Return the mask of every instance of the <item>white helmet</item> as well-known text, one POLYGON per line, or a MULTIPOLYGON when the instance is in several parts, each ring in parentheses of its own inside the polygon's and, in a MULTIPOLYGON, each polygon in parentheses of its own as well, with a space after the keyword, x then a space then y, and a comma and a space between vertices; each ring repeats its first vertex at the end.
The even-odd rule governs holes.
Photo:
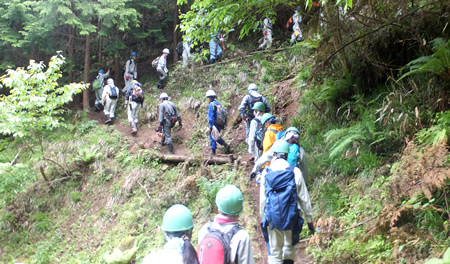
POLYGON ((168 48, 164 48, 166 49, 163 49, 163 53, 166 54, 170 54, 170 52, 168 48))
POLYGON ((168 99, 168 97, 167 93, 163 93, 160 95, 160 99, 168 99))
POLYGON ((251 83, 250 85, 249 83, 248 90, 249 92, 253 90, 257 91, 258 89, 257 85, 255 83, 251 83))
POLYGON ((216 93, 212 90, 208 90, 206 93, 206 97, 216 97, 216 93))

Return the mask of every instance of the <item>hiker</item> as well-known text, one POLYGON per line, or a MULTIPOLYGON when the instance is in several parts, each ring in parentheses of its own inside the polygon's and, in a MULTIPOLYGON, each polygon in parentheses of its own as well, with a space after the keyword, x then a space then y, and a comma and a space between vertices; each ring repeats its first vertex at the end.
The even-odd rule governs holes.
POLYGON ((261 122, 263 126, 264 126, 266 130, 264 134, 263 141, 263 154, 269 150, 274 142, 280 138, 284 129, 281 124, 276 124, 276 119, 269 113, 265 113, 261 118, 261 122))
MULTIPOLYGON (((309 177, 309 172, 306 159, 306 154, 304 150, 300 145, 298 141, 299 137, 299 132, 297 128, 293 127, 289 127, 281 138, 289 143, 289 152, 287 158, 287 162, 292 166, 298 167, 301 171, 305 182, 307 182, 309 177)), ((255 161, 255 164, 252 170, 250 181, 255 177, 256 177, 258 173, 262 171, 265 165, 273 159, 273 145, 268 151, 263 154, 260 158, 255 161)))
POLYGON ((130 55, 130 59, 126 62, 126 65, 124 75, 124 80, 125 86, 122 91, 123 92, 125 93, 129 88, 131 84, 132 81, 137 79, 137 61, 136 63, 137 58, 137 54, 134 50, 130 55))
POLYGON ((223 263, 236 264, 234 263, 245 264, 253 264, 254 260, 249 233, 238 225, 239 214, 243 211, 243 196, 240 190, 235 185, 226 185, 216 194, 216 203, 219 213, 215 216, 214 220, 206 224, 199 230, 198 235, 199 246, 198 249, 199 262, 202 264, 223 263), (217 236, 222 237, 225 242, 218 242, 221 240, 215 239, 217 236))
POLYGON ((263 21, 263 39, 264 37, 263 43, 257 49, 270 48, 272 44, 272 21, 271 19, 266 17, 263 21))
POLYGON ((294 263, 295 257, 295 245, 298 243, 304 220, 301 216, 302 211, 312 236, 315 232, 313 221, 311 204, 309 194, 301 172, 297 167, 293 167, 286 161, 289 150, 289 144, 284 140, 277 140, 273 145, 273 150, 274 156, 269 166, 264 170, 261 178, 260 193, 260 213, 262 220, 261 225, 264 237, 268 245, 269 254, 268 259, 268 264, 277 263, 294 263), (284 211, 284 215, 279 213, 284 211))
POLYGON ((292 45, 297 41, 302 41, 302 32, 300 26, 301 21, 302 23, 302 19, 300 13, 299 13, 301 8, 302 7, 298 6, 292 18, 293 26, 293 32, 291 36, 290 44, 292 45))
POLYGON ((218 34, 211 34, 211 39, 209 43, 210 53, 210 59, 209 63, 212 64, 217 61, 222 54, 223 50, 222 51, 221 44, 224 48, 224 40, 221 34, 217 33, 218 34))
POLYGON ((182 46, 183 48, 182 56, 183 60, 183 67, 186 67, 188 64, 189 63, 189 59, 191 56, 190 49, 191 51, 191 40, 190 38, 186 38, 183 42, 182 46))
POLYGON ((186 206, 179 204, 175 204, 168 209, 164 215, 161 228, 165 233, 166 242, 162 250, 150 252, 143 260, 142 264, 166 263, 171 264, 198 264, 197 254, 195 249, 191 243, 192 231, 194 226, 192 213, 190 211, 186 206))
POLYGON ((217 96, 213 90, 209 90, 206 92, 206 96, 208 99, 208 111, 209 133, 211 150, 210 154, 211 156, 216 154, 217 143, 221 144, 224 148, 225 155, 230 152, 230 147, 223 139, 220 134, 220 131, 223 130, 226 124, 226 118, 221 117, 219 111, 224 111, 223 107, 216 100, 217 96))
POLYGON ((250 125, 248 141, 248 151, 252 156, 251 161, 254 160, 258 160, 261 155, 261 151, 256 144, 256 132, 260 129, 262 128, 261 118, 264 113, 265 113, 265 105, 261 102, 256 102, 252 108, 255 117, 251 120, 250 125))
POLYGON ((159 126, 162 127, 163 134, 162 138, 160 142, 161 145, 167 144, 168 146, 169 153, 172 154, 174 153, 171 135, 171 130, 174 126, 177 121, 179 122, 179 127, 182 128, 182 122, 181 117, 177 108, 174 103, 168 100, 168 96, 165 92, 160 95, 160 101, 161 103, 159 107, 159 126))
POLYGON ((142 84, 135 80, 134 79, 130 87, 127 91, 126 94, 126 98, 125 105, 127 110, 128 120, 132 129, 131 135, 135 136, 137 133, 137 127, 139 112, 142 107, 144 99, 144 92, 142 88, 142 84))
POLYGON ((306 159, 306 154, 304 150, 299 143, 299 132, 297 128, 293 127, 289 127, 286 131, 283 139, 289 143, 289 151, 287 159, 288 163, 292 166, 298 167, 301 171, 305 182, 308 182, 309 176, 309 172, 306 159))
POLYGON ((108 68, 108 71, 105 73, 106 72, 102 69, 100 69, 96 78, 96 79, 93 84, 93 89, 95 92, 96 98, 94 108, 95 108, 94 112, 99 112, 102 108, 103 106, 102 101, 102 97, 105 78, 108 78, 110 73, 110 69, 112 68, 108 68))
POLYGON ((246 142, 248 145, 248 140, 250 125, 251 120, 254 118, 253 110, 252 109, 255 103, 257 102, 261 102, 264 104, 265 108, 265 112, 267 113, 271 111, 271 108, 265 97, 261 95, 258 91, 258 87, 255 83, 251 83, 248 87, 248 92, 249 94, 245 96, 244 97, 239 107, 240 114, 242 118, 242 120, 246 122, 246 142))
POLYGON ((162 55, 159 58, 157 66, 157 71, 159 75, 159 80, 157 84, 157 88, 159 89, 163 89, 164 87, 164 80, 167 78, 169 70, 167 68, 167 57, 170 53, 169 49, 165 48, 163 51, 162 55))
POLYGON ((107 119, 104 124, 111 124, 115 116, 115 111, 119 95, 119 90, 114 84, 114 80, 110 77, 107 81, 107 85, 104 86, 102 96, 102 100, 104 107, 104 113, 107 119))

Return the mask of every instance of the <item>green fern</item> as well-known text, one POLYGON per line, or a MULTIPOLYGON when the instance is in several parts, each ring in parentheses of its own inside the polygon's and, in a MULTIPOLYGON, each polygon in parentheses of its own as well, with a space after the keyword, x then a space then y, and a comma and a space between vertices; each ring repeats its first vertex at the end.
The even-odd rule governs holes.
POLYGON ((438 38, 432 41, 433 49, 436 52, 430 56, 424 56, 414 60, 408 63, 405 67, 410 69, 410 71, 402 75, 399 80, 411 75, 415 74, 424 73, 431 73, 439 76, 443 79, 448 82, 450 81, 450 40, 445 43, 445 40, 441 38, 438 38))

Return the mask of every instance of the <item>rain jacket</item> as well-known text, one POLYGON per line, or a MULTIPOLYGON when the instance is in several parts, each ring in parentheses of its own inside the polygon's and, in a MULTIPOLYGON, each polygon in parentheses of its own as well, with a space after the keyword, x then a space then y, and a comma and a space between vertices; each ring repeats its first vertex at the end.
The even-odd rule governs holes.
POLYGON ((266 132, 264 136, 263 145, 263 153, 267 152, 271 147, 273 144, 277 139, 277 133, 273 131, 275 131, 279 132, 284 130, 284 128, 279 124, 273 124, 268 127, 266 132))
POLYGON ((253 111, 251 108, 254 103, 254 102, 261 101, 265 106, 265 110, 266 114, 271 112, 271 108, 268 102, 264 96, 263 96, 257 91, 252 90, 248 95, 244 96, 244 97, 239 107, 239 109, 241 117, 246 116, 251 119, 254 118, 253 111))

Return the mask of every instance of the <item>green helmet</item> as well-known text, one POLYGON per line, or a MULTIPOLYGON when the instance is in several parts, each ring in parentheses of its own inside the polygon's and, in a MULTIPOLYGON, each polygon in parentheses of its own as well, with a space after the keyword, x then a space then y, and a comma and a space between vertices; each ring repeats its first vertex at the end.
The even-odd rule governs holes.
POLYGON ((232 185, 227 185, 220 190, 219 191, 216 196, 216 204, 219 210, 224 213, 228 215, 237 215, 242 211, 243 207, 243 197, 241 192, 236 186, 232 185))
POLYGON ((273 115, 269 113, 264 113, 266 114, 262 115, 261 120, 261 124, 262 124, 264 125, 266 121, 272 117, 273 117, 273 115))
POLYGON ((175 204, 168 209, 164 215, 163 220, 162 230, 166 232, 174 232, 190 230, 193 226, 193 219, 192 215, 190 211, 186 206, 179 204, 175 204))
POLYGON ((294 131, 298 133, 299 135, 299 130, 295 127, 290 127, 286 129, 286 134, 291 131, 294 131))
POLYGON ((271 149, 274 153, 289 153, 289 143, 287 141, 280 139, 276 141, 275 141, 272 146, 271 149))
POLYGON ((265 112, 265 107, 264 103, 260 102, 256 102, 252 108, 252 110, 258 110, 262 112, 265 112))

